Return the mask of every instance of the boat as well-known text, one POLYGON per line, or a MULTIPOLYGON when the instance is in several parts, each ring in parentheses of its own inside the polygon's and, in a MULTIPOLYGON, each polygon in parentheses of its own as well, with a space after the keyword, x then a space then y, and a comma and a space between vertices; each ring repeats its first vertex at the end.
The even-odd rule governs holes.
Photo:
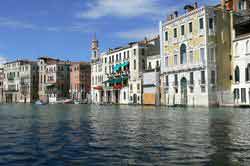
POLYGON ((64 104, 74 104, 73 100, 71 99, 66 99, 65 101, 64 99, 64 104))
POLYGON ((34 103, 37 105, 46 105, 48 103, 43 102, 40 100, 39 100, 34 103))
POLYGON ((74 104, 81 104, 81 102, 80 101, 76 101, 75 99, 74 104))

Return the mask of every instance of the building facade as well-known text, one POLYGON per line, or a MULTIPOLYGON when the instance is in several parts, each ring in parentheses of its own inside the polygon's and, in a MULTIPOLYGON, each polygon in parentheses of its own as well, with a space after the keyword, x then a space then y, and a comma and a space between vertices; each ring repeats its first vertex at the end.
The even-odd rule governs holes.
POLYGON ((70 68, 70 88, 69 92, 71 97, 71 99, 78 101, 83 101, 87 99, 90 92, 91 80, 91 67, 90 63, 82 62, 72 62, 70 68))
POLYGON ((4 64, 4 70, 3 91, 3 101, 6 103, 26 103, 35 102, 38 98, 38 93, 37 95, 38 87, 38 68, 36 62, 20 60, 16 60, 18 61, 15 61, 4 64))
POLYGON ((159 54, 159 39, 158 37, 151 40, 146 39, 142 41, 130 43, 126 46, 121 47, 113 49, 109 49, 109 51, 100 55, 98 54, 99 50, 98 42, 96 39, 92 41, 92 57, 91 72, 92 74, 91 83, 92 101, 95 103, 104 103, 127 104, 143 104, 143 72, 145 71, 147 63, 147 57, 154 54, 158 50, 159 54))
POLYGON ((232 40, 232 90, 234 102, 235 106, 242 105, 250 105, 250 1, 246 0, 231 0, 227 1, 222 1, 222 4, 227 11, 231 14, 231 24, 232 34, 231 32, 232 40))
POLYGON ((221 100, 217 92, 230 92, 230 42, 225 42, 228 40, 226 33, 230 31, 230 22, 227 21, 230 20, 230 16, 219 7, 209 7, 205 6, 198 8, 197 2, 193 5, 188 5, 183 8, 187 11, 184 15, 178 16, 178 11, 169 16, 168 20, 160 23, 161 51, 161 103, 164 105, 177 105, 200 106, 208 106, 220 104, 221 100))
POLYGON ((41 57, 38 62, 39 72, 39 92, 38 92, 40 100, 52 103, 54 103, 64 99, 69 98, 70 80, 70 63, 68 62, 46 57, 41 57))

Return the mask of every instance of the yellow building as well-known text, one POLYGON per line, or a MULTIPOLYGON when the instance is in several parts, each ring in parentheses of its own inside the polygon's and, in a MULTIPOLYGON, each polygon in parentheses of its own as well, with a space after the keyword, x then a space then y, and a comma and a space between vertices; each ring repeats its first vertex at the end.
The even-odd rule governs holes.
POLYGON ((205 6, 198 8, 197 2, 193 5, 187 5, 183 8, 187 11, 179 17, 177 12, 169 16, 167 21, 160 23, 161 51, 161 100, 161 104, 173 105, 207 106, 221 104, 223 96, 230 92, 230 35, 226 35, 230 30, 230 18, 228 14, 222 10, 221 6, 211 7, 205 6))

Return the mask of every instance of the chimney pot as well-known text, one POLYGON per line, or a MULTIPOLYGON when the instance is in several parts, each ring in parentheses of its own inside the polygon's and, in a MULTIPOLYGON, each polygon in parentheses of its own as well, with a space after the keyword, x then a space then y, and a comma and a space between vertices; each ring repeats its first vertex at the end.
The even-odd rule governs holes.
POLYGON ((177 18, 178 16, 178 11, 175 11, 174 13, 174 17, 177 18))
POLYGON ((194 4, 194 9, 197 9, 198 7, 198 3, 196 1, 194 4))

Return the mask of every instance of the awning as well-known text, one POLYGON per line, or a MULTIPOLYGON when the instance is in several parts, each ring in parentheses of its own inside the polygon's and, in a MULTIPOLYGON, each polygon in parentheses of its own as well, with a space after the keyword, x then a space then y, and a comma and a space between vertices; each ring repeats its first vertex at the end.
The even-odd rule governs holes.
POLYGON ((124 67, 128 66, 129 62, 127 61, 126 61, 122 64, 120 65, 123 67, 124 67))
POLYGON ((96 90, 103 90, 103 87, 102 86, 98 86, 93 88, 96 90))

